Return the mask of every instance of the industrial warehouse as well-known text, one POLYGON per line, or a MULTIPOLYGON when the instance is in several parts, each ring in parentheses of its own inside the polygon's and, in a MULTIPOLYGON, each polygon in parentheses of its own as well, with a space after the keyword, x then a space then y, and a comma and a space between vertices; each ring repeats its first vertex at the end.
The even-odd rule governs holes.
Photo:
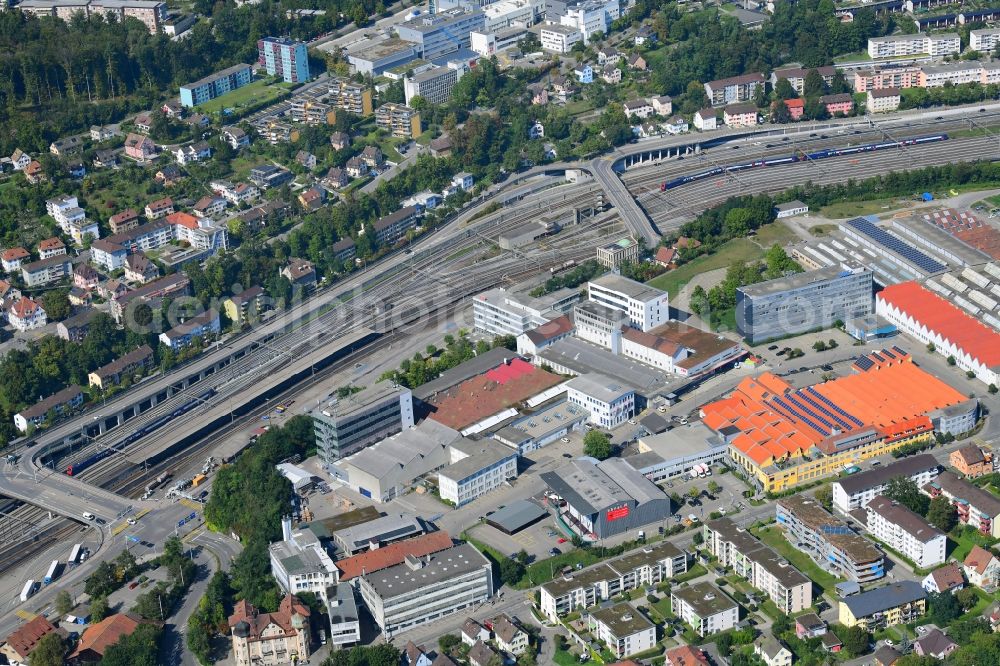
POLYGON ((771 372, 742 380, 730 396, 703 406, 701 412, 705 424, 728 440, 731 459, 765 492, 778 492, 831 475, 849 465, 891 451, 911 441, 931 435, 934 430, 947 433, 967 432, 975 425, 979 404, 916 366, 909 355, 894 347, 857 358, 853 366, 854 374, 797 390, 771 372))

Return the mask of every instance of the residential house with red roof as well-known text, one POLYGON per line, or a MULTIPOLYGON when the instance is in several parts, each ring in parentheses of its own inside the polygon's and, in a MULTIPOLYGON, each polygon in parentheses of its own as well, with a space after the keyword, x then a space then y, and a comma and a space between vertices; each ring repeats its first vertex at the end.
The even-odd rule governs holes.
POLYGON ((152 221, 166 216, 174 212, 174 205, 171 197, 165 197, 151 202, 145 206, 145 215, 146 219, 152 221))
POLYGON ((140 162, 143 162, 156 156, 156 144, 148 137, 140 134, 130 133, 127 137, 124 146, 126 156, 140 162))
POLYGON ((116 235, 135 228, 139 225, 139 213, 134 209, 130 208, 113 215, 109 219, 109 225, 113 234, 116 235))
POLYGON ((53 237, 44 240, 39 243, 38 248, 40 259, 47 259, 54 256, 67 255, 67 249, 62 240, 57 237, 53 237))
POLYGON ((31 298, 23 297, 11 304, 7 314, 8 320, 12 327, 21 332, 38 328, 45 326, 47 322, 47 316, 42 306, 31 298))
POLYGON ((927 592, 932 593, 952 592, 964 588, 965 580, 962 571, 956 563, 949 563, 929 573, 922 581, 922 585, 927 592))
POLYGON ((977 545, 972 548, 969 554, 963 562, 963 571, 970 584, 974 585, 989 591, 995 590, 1000 582, 1000 560, 990 551, 977 545))
POLYGON ((22 247, 14 247, 3 251, 0 255, 0 262, 6 272, 11 273, 20 269, 22 262, 26 259, 30 258, 30 253, 22 247))
POLYGON ((44 615, 37 615, 30 621, 22 625, 6 638, 5 642, 0 647, 0 654, 6 657, 9 663, 14 664, 20 663, 25 664, 29 663, 30 654, 35 649, 42 638, 52 632, 57 632, 65 635, 66 631, 59 631, 44 615))
POLYGON ((804 101, 800 98, 794 98, 783 101, 790 114, 792 120, 797 121, 801 120, 804 114, 804 101))
POLYGON ((263 613, 245 600, 238 601, 228 622, 231 633, 235 665, 240 666, 269 666, 306 661, 310 654, 310 609, 295 596, 288 594, 281 602, 277 611, 272 613, 263 613))
POLYGON ((993 466, 992 453, 984 450, 974 444, 970 444, 952 452, 949 456, 949 463, 961 474, 968 478, 975 478, 993 472, 993 466))
POLYGON ((436 531, 386 545, 340 560, 335 563, 340 573, 339 578, 340 582, 346 582, 365 574, 373 573, 403 563, 407 557, 420 558, 450 548, 454 545, 450 536, 446 531, 436 531))
POLYGON ((69 662, 99 662, 104 656, 108 648, 115 644, 124 636, 130 635, 142 624, 152 624, 152 622, 127 614, 119 613, 108 617, 98 623, 91 625, 84 630, 76 647, 68 657, 69 662))
POLYGON ((674 263, 676 259, 677 251, 674 249, 661 246, 657 250, 654 256, 654 263, 669 269, 674 267, 674 263))

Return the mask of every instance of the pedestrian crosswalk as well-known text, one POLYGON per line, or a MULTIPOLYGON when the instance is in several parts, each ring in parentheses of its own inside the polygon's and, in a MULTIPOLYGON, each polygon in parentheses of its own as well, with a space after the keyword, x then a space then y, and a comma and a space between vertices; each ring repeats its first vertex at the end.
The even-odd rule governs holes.
POLYGON ((197 511, 201 511, 203 508, 202 504, 186 498, 179 499, 179 501, 182 505, 197 511))
POLYGON ((18 609, 15 613, 18 617, 26 621, 30 621, 36 618, 37 614, 21 609, 18 609))

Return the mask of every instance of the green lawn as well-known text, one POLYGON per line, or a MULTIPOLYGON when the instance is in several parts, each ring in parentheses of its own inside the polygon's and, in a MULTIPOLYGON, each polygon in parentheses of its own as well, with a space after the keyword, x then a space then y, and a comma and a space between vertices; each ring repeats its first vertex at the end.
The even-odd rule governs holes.
POLYGON ((782 221, 776 221, 758 229, 754 240, 763 248, 767 249, 776 244, 783 246, 796 240, 796 234, 782 221))
POLYGON ((834 58, 835 63, 846 62, 853 62, 865 60, 872 60, 866 50, 857 52, 843 55, 834 58))
POLYGON ((780 530, 774 526, 752 530, 758 538, 767 545, 773 548, 778 552, 822 589, 823 593, 833 596, 835 592, 835 585, 840 581, 836 577, 820 569, 807 554, 794 548, 784 537, 780 530))
POLYGON ((564 650, 556 650, 554 658, 554 662, 560 666, 576 666, 579 662, 578 658, 569 652, 564 650))
POLYGON ((832 219, 848 218, 852 217, 882 213, 900 207, 899 199, 895 198, 879 199, 867 201, 853 201, 839 202, 823 207, 820 211, 820 215, 832 219))
POLYGON ((973 529, 963 529, 960 527, 951 531, 948 535, 948 541, 949 557, 958 560, 959 562, 963 561, 975 545, 979 545, 989 550, 991 545, 995 540, 982 536, 973 529))
POLYGON ((281 96, 288 93, 293 84, 282 82, 275 82, 272 78, 258 80, 219 97, 199 105, 198 109, 203 113, 209 115, 220 114, 224 108, 234 108, 238 112, 241 107, 269 102, 277 99, 281 96))
POLYGON ((731 240, 722 245, 715 253, 701 256, 673 270, 658 276, 649 282, 650 286, 663 290, 672 298, 679 292, 695 277, 702 273, 721 268, 727 268, 734 263, 741 261, 753 261, 762 258, 764 253, 760 246, 748 239, 741 238, 731 240))
POLYGON ((563 568, 568 566, 574 568, 578 563, 586 567, 601 561, 601 558, 590 549, 575 549, 565 553, 538 561, 528 566, 526 580, 522 581, 526 586, 537 585, 550 581, 561 573, 563 568))

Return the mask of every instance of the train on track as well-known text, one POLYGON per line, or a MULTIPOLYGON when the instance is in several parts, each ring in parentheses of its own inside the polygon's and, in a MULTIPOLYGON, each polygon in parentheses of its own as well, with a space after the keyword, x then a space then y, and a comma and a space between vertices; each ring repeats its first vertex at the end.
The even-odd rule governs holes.
POLYGON ((791 155, 739 163, 726 166, 719 166, 700 172, 661 183, 660 191, 665 191, 683 185, 717 175, 761 167, 776 166, 792 163, 819 160, 834 157, 851 155, 855 154, 943 141, 949 139, 948 135, 942 133, 899 140, 853 146, 845 148, 823 149, 808 153, 801 151, 791 155))
POLYGON ((210 389, 181 405, 172 412, 158 418, 133 432, 121 442, 114 446, 108 446, 87 458, 67 466, 64 473, 68 476, 75 476, 96 463, 109 457, 114 453, 119 452, 132 443, 162 427, 174 419, 186 413, 216 394, 216 389, 210 389))

